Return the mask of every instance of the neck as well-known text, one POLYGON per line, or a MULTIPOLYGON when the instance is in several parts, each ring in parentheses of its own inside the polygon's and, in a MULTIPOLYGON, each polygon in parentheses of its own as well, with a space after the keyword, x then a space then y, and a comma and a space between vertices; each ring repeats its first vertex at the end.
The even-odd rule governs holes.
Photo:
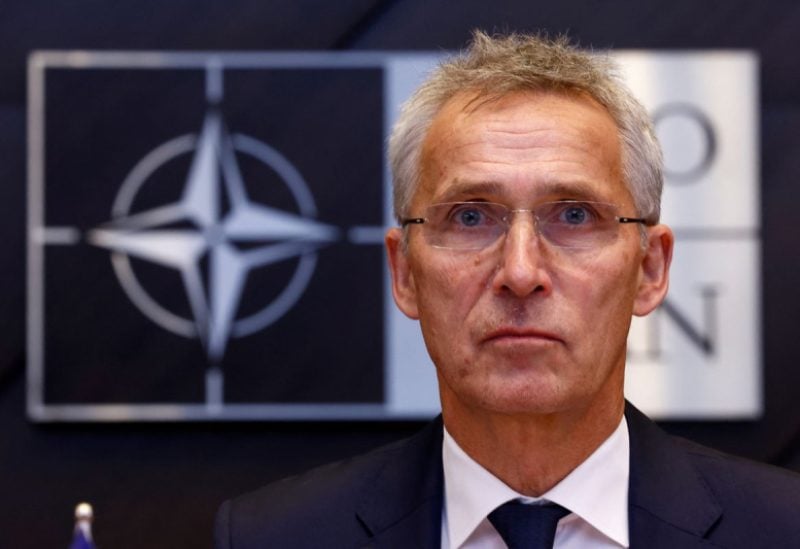
POLYGON ((620 394, 618 399, 606 399, 583 408, 549 413, 523 414, 494 413, 462 406, 450 399, 442 398, 443 418, 448 431, 462 449, 481 465, 517 492, 532 497, 540 496, 552 488, 592 454, 618 427, 624 410, 624 399, 620 394))

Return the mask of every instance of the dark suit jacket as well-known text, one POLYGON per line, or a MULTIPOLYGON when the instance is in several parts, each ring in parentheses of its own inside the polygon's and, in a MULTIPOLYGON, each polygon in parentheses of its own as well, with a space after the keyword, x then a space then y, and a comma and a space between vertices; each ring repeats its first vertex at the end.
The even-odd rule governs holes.
MULTIPOLYGON (((360 456, 269 485, 257 491, 224 503, 218 512, 215 530, 216 549, 287 548, 439 548, 443 494, 443 478, 441 457, 442 425, 440 417, 414 437, 360 456)), ((632 406, 628 405, 625 411, 630 433, 631 455, 629 499, 629 528, 632 548, 800 548, 800 475, 726 455, 684 440, 670 437, 632 406)))

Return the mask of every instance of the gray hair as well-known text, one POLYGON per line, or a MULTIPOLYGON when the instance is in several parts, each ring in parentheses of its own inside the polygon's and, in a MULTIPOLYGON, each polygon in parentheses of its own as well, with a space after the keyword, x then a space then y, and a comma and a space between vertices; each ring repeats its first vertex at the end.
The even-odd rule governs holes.
POLYGON ((617 125, 621 142, 623 178, 633 198, 637 213, 651 224, 658 223, 663 182, 663 163, 661 150, 648 114, 619 76, 616 64, 606 55, 599 55, 573 47, 565 36, 551 40, 544 36, 512 34, 493 38, 481 31, 474 31, 471 43, 465 51, 441 63, 403 106, 389 140, 389 157, 393 178, 394 213, 398 221, 409 215, 409 208, 420 179, 420 166, 423 143, 433 120, 446 102, 460 92, 474 91, 479 98, 494 99, 515 91, 547 91, 566 94, 585 93, 605 107, 617 125))

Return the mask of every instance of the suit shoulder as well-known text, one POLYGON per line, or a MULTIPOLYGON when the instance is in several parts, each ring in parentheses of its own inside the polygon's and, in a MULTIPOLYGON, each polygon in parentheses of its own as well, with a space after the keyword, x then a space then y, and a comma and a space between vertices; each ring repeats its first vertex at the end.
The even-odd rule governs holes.
POLYGON ((400 441, 344 460, 322 465, 299 474, 278 480, 253 491, 242 495, 231 501, 236 508, 247 508, 251 507, 264 510, 272 514, 277 511, 291 512, 291 504, 295 502, 302 503, 305 510, 316 502, 324 504, 331 499, 336 500, 350 493, 355 492, 379 472, 383 464, 404 441, 400 441))
POLYGON ((726 493, 737 494, 753 499, 763 498, 780 499, 784 498, 795 503, 800 503, 800 473, 786 469, 718 451, 684 439, 678 439, 694 463, 707 479, 712 479, 715 485, 725 488, 726 493))
POLYGON ((216 548, 232 548, 263 547, 266 541, 292 540, 292 547, 317 547, 326 545, 320 540, 352 540, 355 546, 366 541, 367 535, 355 512, 364 492, 381 476, 386 468, 404 462, 406 457, 413 455, 421 437, 430 427, 421 433, 351 458, 321 466, 300 474, 280 480, 225 502, 217 514, 215 529, 216 548))
POLYGON ((250 520, 261 525, 268 522, 285 523, 295 516, 307 517, 317 512, 329 515, 334 515, 344 509, 357 493, 378 474, 386 461, 406 441, 401 441, 351 458, 323 465, 299 474, 278 480, 253 491, 239 496, 230 502, 230 514, 236 518, 250 520))
POLYGON ((724 546, 739 547, 745 541, 749 547, 795 546, 800 543, 800 523, 795 516, 800 505, 800 473, 724 453, 687 441, 681 441, 701 477, 722 507, 723 512, 720 520, 715 527, 717 539, 725 542, 724 546), (746 534, 746 540, 741 537, 746 534))

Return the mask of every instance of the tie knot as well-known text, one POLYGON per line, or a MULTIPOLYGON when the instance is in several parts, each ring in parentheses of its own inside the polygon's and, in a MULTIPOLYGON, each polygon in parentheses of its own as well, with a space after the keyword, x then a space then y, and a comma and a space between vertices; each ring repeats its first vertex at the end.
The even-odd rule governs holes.
POLYGON ((498 507, 488 515, 490 521, 510 549, 552 549, 558 520, 569 514, 568 510, 556 504, 551 503, 543 505, 531 504, 525 504, 518 500, 513 500, 498 507))

